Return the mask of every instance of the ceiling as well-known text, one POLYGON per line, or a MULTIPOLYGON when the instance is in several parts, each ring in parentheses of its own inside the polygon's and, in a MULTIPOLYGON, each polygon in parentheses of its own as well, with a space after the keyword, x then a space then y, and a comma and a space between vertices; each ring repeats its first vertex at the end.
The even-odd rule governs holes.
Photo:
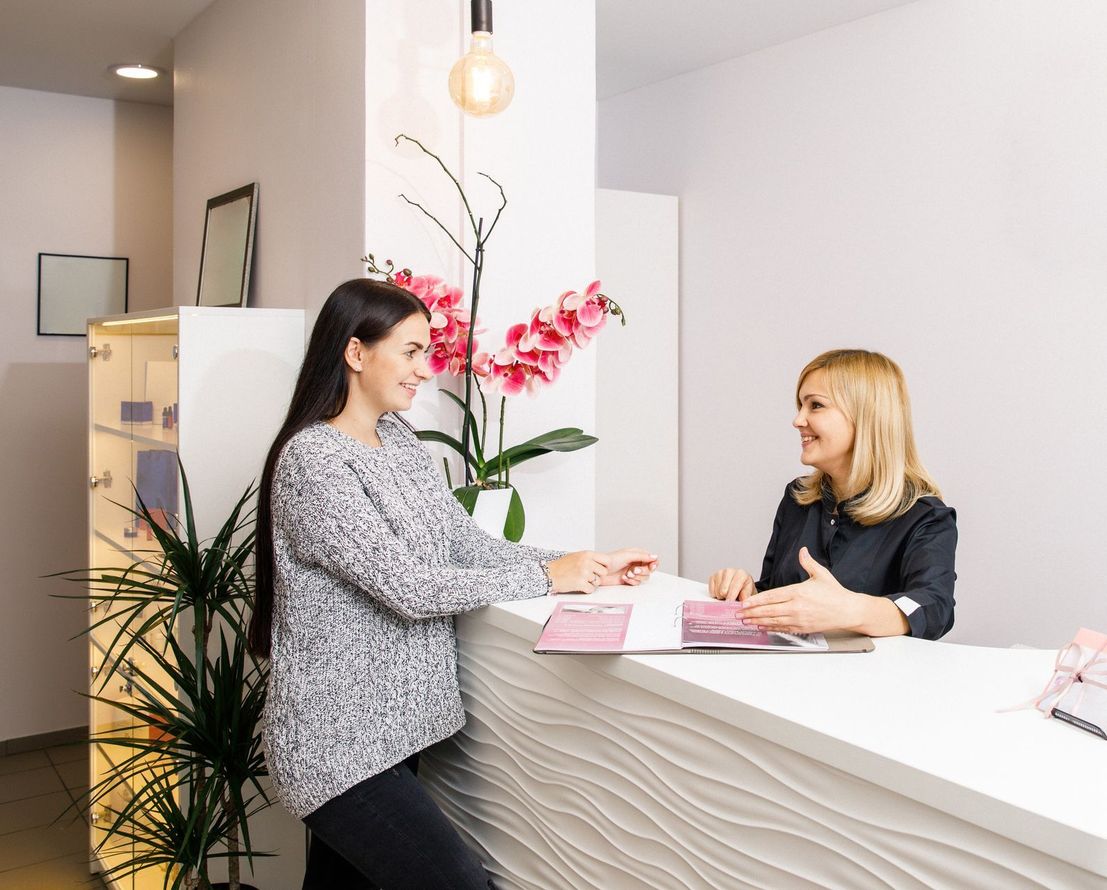
MULTIPOLYGON (((3 0, 0 21, 0 85, 96 97, 172 105, 172 77, 142 82, 126 81, 108 72, 110 65, 134 61, 173 71, 173 38, 214 0, 3 0)), ((600 99, 914 1, 912 0, 685 0, 678 4, 649 0, 597 0, 597 90, 600 99)), ((498 0, 502 3, 534 0, 498 0)))
POLYGON ((654 0, 597 0, 597 94, 602 99, 671 77, 912 2, 914 0, 685 0, 676 4, 654 0))
POLYGON ((128 81, 109 72, 110 65, 135 62, 161 68, 171 74, 173 66, 173 38, 213 0, 0 0, 0 85, 103 98, 171 105, 173 100, 171 75, 151 81, 128 81))

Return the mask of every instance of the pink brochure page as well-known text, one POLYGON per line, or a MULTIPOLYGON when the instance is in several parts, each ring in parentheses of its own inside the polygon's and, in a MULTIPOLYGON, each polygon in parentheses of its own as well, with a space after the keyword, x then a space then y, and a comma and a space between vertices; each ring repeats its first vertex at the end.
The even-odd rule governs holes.
POLYGON ((820 634, 792 634, 758 630, 755 626, 749 626, 743 623, 741 610, 732 602, 688 600, 684 602, 682 643, 685 647, 704 646, 708 647, 789 650, 825 650, 829 648, 824 636, 820 634))
POLYGON ((547 622, 535 647, 536 651, 569 652, 619 652, 623 650, 634 604, 587 603, 559 602, 547 622))

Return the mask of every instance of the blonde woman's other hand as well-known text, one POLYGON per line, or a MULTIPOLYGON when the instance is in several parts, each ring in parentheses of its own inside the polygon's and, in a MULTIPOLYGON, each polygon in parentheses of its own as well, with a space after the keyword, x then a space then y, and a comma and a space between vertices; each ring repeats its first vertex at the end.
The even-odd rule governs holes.
POLYGON ((743 618, 747 623, 768 630, 796 633, 807 633, 848 630, 872 636, 891 636, 909 633, 910 628, 907 618, 894 602, 882 596, 872 596, 849 590, 839 583, 830 570, 816 561, 805 546, 799 553, 799 564, 810 575, 806 581, 757 594, 743 603, 743 618))
POLYGON ((610 560, 607 571, 601 580, 601 586, 618 585, 637 586, 650 577, 657 568, 659 563, 658 555, 640 548, 624 548, 603 554, 610 560))
POLYGON ((708 591, 713 598, 726 601, 743 601, 756 593, 755 583, 749 573, 739 568, 723 568, 712 574, 708 582, 708 591))
POLYGON ((805 546, 799 553, 799 564, 810 575, 807 581, 762 592, 745 602, 742 617, 749 624, 768 630, 796 633, 810 633, 857 628, 863 621, 865 600, 873 599, 846 589, 839 583, 830 570, 816 561, 805 546))

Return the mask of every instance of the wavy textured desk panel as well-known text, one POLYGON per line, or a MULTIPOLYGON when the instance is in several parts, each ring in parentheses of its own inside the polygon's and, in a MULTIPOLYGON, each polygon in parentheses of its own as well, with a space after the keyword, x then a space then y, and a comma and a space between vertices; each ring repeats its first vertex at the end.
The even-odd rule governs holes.
POLYGON ((458 620, 462 684, 470 722, 460 734, 426 754, 420 776, 488 865, 500 887, 542 890, 557 888, 843 888, 1087 888, 1107 886, 1106 879, 776 744, 719 719, 610 675, 611 657, 533 656, 524 640, 473 615, 458 620))

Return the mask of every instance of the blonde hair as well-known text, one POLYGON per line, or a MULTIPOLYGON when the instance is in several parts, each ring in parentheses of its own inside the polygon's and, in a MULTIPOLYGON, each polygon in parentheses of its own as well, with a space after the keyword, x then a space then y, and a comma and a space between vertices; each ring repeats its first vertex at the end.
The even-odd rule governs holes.
MULTIPOLYGON (((941 496, 940 491, 919 460, 913 434, 909 397, 903 373, 895 362, 879 353, 856 349, 839 349, 825 352, 814 359, 800 372, 795 399, 800 407, 800 389, 807 376, 817 370, 824 370, 831 399, 854 425, 853 455, 848 477, 842 489, 855 498, 846 509, 851 518, 862 525, 872 525, 904 515, 923 495, 941 496)), ((798 504, 807 505, 819 502, 827 478, 823 471, 817 470, 797 481, 792 495, 798 504)))

